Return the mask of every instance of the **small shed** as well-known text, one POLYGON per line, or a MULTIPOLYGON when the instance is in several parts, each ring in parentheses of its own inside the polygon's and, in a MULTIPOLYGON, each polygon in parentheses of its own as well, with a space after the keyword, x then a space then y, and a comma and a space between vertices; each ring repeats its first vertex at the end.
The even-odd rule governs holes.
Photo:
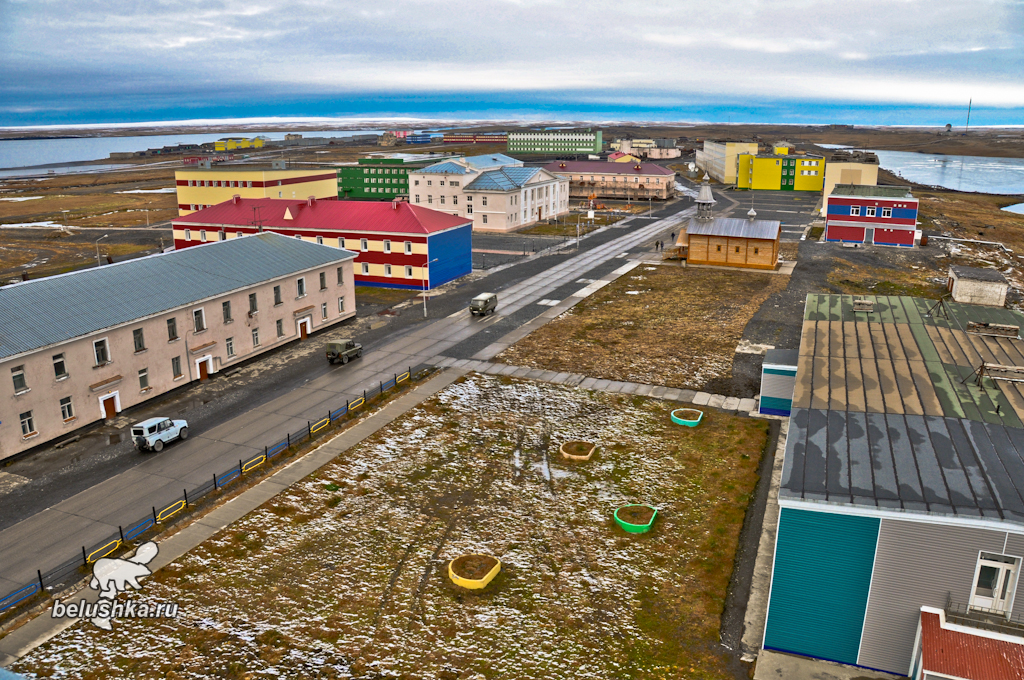
POLYGON ((981 268, 953 265, 949 267, 947 286, 955 302, 1001 307, 1005 306, 1005 298, 1009 286, 1005 277, 998 270, 987 268, 981 268))
POLYGON ((798 350, 773 349, 767 351, 762 366, 759 413, 767 415, 790 416, 794 392, 799 354, 798 350))

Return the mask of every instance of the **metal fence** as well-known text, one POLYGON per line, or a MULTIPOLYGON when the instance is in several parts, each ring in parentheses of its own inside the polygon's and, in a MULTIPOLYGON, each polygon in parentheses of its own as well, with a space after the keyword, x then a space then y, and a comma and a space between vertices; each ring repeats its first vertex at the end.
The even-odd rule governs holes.
POLYGON ((315 438, 324 430, 334 423, 365 406, 367 401, 394 389, 429 367, 422 364, 388 380, 380 381, 354 400, 346 400, 345 405, 325 413, 317 420, 307 420, 307 426, 295 432, 287 432, 285 438, 265 448, 264 452, 246 459, 240 459, 237 465, 220 474, 213 474, 207 482, 190 490, 185 487, 181 498, 161 508, 153 506, 150 515, 118 527, 118 532, 91 546, 81 546, 81 555, 73 557, 47 572, 37 569, 37 580, 16 589, 0 599, 0 614, 7 611, 37 594, 77 579, 89 565, 136 541, 151 531, 167 523, 196 502, 211 493, 219 491, 248 475, 261 471, 282 459, 282 454, 294 446, 315 438))
POLYGON ((1012 635, 1019 637, 1024 633, 1024 616, 1018 615, 1013 615, 1009 612, 953 602, 949 592, 945 608, 944 606, 946 620, 951 623, 1012 635))

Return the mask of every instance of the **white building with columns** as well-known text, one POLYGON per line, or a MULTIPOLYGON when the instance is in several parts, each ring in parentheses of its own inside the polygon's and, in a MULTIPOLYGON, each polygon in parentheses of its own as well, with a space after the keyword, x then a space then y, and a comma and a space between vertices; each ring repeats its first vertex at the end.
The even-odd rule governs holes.
POLYGON ((541 168, 524 167, 522 162, 500 153, 447 160, 409 173, 409 199, 411 203, 473 220, 474 231, 510 232, 567 212, 569 208, 569 181, 541 168))

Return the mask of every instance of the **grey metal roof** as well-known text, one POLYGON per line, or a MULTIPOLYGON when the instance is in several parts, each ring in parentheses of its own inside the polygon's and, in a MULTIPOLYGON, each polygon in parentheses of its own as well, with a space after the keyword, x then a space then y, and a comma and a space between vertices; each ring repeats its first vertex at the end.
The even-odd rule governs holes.
POLYGON ((466 185, 465 190, 489 190, 510 191, 521 187, 530 179, 540 172, 541 168, 533 167, 504 167, 494 170, 486 171, 466 185))
POLYGON ((982 517, 1024 523, 1024 430, 991 423, 946 417, 799 408, 792 411, 779 497, 972 517, 982 517))
POLYGON ((356 253, 267 232, 251 236, 216 242, 100 267, 20 283, 0 288, 0 359, 65 341, 293 273, 354 258, 356 253))
POLYGON ((836 197, 841 196, 864 197, 899 198, 913 199, 910 187, 906 186, 888 186, 866 185, 836 184, 830 195, 836 197))
POLYGON ((956 265, 951 265, 950 269, 955 273, 958 278, 977 281, 988 282, 1007 283, 1007 280, 1003 274, 997 270, 989 268, 980 268, 956 265))
POLYGON ((708 221, 695 219, 690 219, 686 230, 688 235, 722 236, 774 240, 779 234, 781 226, 779 221, 742 219, 736 218, 716 218, 708 221))

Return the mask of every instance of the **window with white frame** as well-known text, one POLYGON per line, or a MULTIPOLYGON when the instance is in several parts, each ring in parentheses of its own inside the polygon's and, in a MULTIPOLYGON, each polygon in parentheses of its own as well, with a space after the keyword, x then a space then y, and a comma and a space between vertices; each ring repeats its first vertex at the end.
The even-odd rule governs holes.
MULTIPOLYGON (((416 194, 415 197, 415 203, 420 203, 420 195, 416 194)), ((418 185, 418 182, 417 183, 418 185)))
POLYGON ((391 241, 386 239, 383 242, 384 253, 389 254, 391 253, 391 241))
POLYGON ((405 268, 405 278, 412 278, 413 274, 413 270, 412 266, 406 265, 405 268))
POLYGON ((276 320, 276 331, 278 337, 284 337, 284 331, 283 320, 276 320))
POLYGON ((364 276, 369 274, 369 267, 368 263, 361 263, 361 272, 364 276))
POLYGON ((172 372, 174 379, 182 377, 181 361, 180 357, 173 357, 171 361, 172 365, 172 372))
POLYGON ((328 315, 328 306, 326 302, 322 303, 321 304, 321 309, 322 319, 327 319, 328 315))
POLYGON ((860 206, 851 206, 850 209, 850 216, 860 216, 860 206))
POLYGON ((228 337, 225 341, 225 348, 227 357, 234 357, 235 355, 233 337, 228 337))
POLYGON ((891 218, 892 216, 892 208, 888 207, 883 207, 881 217, 886 218, 891 218))
POLYGON ((105 338, 94 342, 94 352, 95 364, 97 366, 106 364, 110 362, 110 356, 107 341, 105 338))
POLYGON ((404 254, 408 255, 412 254, 412 242, 408 241, 404 241, 404 254))
POLYGON ((345 300, 344 296, 340 296, 338 299, 338 309, 339 313, 341 313, 345 312, 345 300))
POLYGON ((275 285, 273 289, 274 306, 283 304, 282 295, 280 285, 275 285))
POLYGON ((253 347, 255 348, 260 346, 259 328, 253 329, 251 334, 253 347))
POLYGON ((74 419, 74 411, 72 401, 72 396, 61 398, 59 402, 60 405, 62 420, 67 421, 74 419))
POLYGON ((145 345, 143 329, 139 328, 133 330, 133 340, 134 350, 136 353, 144 351, 146 349, 145 345))
POLYGON ((11 369, 12 373, 12 377, 15 393, 25 392, 28 388, 23 364, 11 369))
POLYGON ((487 224, 488 222, 488 215, 484 214, 482 217, 482 222, 483 224, 487 224))
POLYGON ((140 390, 147 390, 149 387, 148 368, 143 368, 138 371, 138 375, 140 387, 140 390))
POLYGON ((62 353, 52 356, 55 378, 58 380, 62 380, 68 376, 66 363, 64 354, 62 353))
POLYGON ((20 418, 21 429, 23 438, 36 433, 35 432, 33 413, 31 410, 20 414, 19 418, 20 418))
POLYGON ((467 210, 467 215, 472 214, 473 214, 473 205, 469 204, 471 205, 467 205, 466 212, 467 210))
POLYGON ((207 243, 207 235, 205 230, 201 230, 200 233, 200 241, 205 243, 206 241, 207 243))
POLYGON ((316 243, 319 244, 323 244, 324 242, 323 237, 321 236, 316 236, 316 243))
POLYGON ((297 298, 305 297, 306 293, 306 286, 304 277, 297 279, 296 284, 297 298))
MULTIPOLYGON (((184 232, 184 240, 188 241, 192 241, 191 234, 191 230, 189 229, 185 229, 184 232)), ((195 206, 193 206, 193 211, 195 208, 195 206)))
POLYGON ((391 277, 392 275, 392 265, 388 264, 384 264, 385 274, 386 277, 391 277))
POLYGON ((484 207, 488 205, 488 197, 486 196, 482 196, 481 199, 481 203, 484 207))
POLYGON ((865 216, 870 217, 875 217, 876 215, 876 208, 874 207, 868 206, 870 207, 866 207, 865 216))
POLYGON ((206 330, 204 309, 193 310, 194 330, 195 333, 199 333, 206 330))
POLYGON ((360 238, 360 249, 363 253, 368 251, 368 241, 366 238, 362 238, 361 240, 360 238))

